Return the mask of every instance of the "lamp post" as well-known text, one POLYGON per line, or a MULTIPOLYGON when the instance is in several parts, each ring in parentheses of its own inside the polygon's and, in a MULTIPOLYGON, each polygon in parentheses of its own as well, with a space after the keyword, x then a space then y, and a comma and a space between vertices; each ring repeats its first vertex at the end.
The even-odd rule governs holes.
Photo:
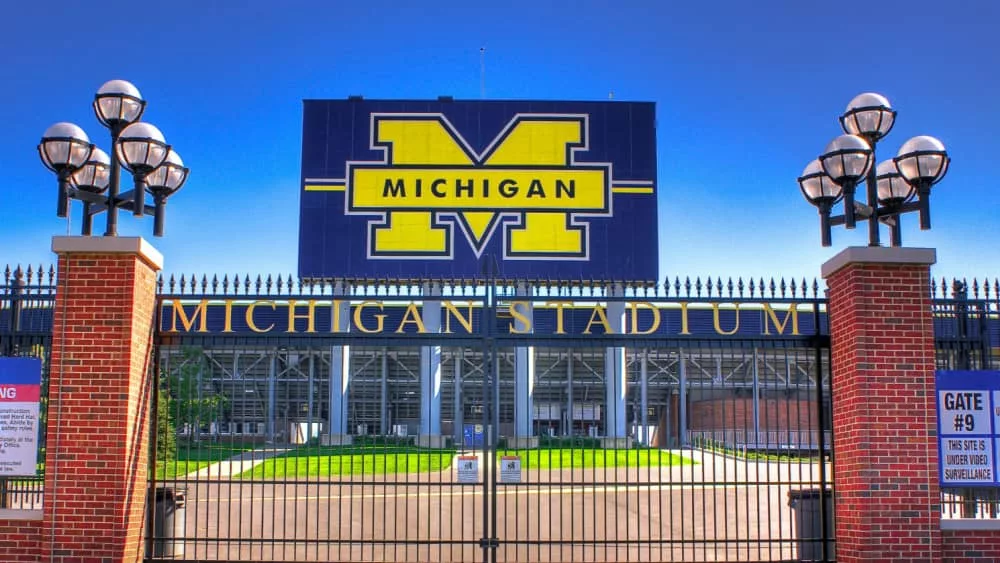
POLYGON ((186 180, 189 171, 155 126, 140 120, 146 105, 135 85, 123 80, 111 80, 102 85, 96 93, 93 106, 98 121, 109 129, 111 140, 111 156, 92 144, 84 131, 74 124, 62 122, 49 127, 44 133, 38 148, 43 163, 56 174, 59 181, 57 216, 68 217, 71 199, 83 201, 82 235, 91 236, 93 215, 107 211, 106 236, 117 236, 118 209, 130 210, 134 216, 152 215, 154 219, 154 236, 162 236, 166 199, 180 188, 186 180), (122 166, 133 175, 134 189, 121 193, 121 172, 122 166), (153 197, 153 206, 146 204, 146 192, 153 197))
POLYGON ((876 164, 875 150, 877 145, 893 128, 896 114, 885 97, 874 93, 864 93, 852 99, 840 120, 844 133, 829 143, 823 154, 807 165, 797 182, 806 200, 819 208, 822 246, 831 246, 831 226, 843 225, 848 229, 854 229, 858 221, 868 221, 869 246, 880 246, 879 223, 890 226, 890 245, 901 246, 900 215, 910 212, 919 212, 921 230, 930 229, 929 199, 931 188, 946 174, 950 160, 942 143, 933 137, 925 136, 914 137, 904 143, 895 157, 876 164), (864 202, 856 201, 857 187, 865 183, 864 202), (832 208, 843 200, 843 215, 831 216, 832 208))

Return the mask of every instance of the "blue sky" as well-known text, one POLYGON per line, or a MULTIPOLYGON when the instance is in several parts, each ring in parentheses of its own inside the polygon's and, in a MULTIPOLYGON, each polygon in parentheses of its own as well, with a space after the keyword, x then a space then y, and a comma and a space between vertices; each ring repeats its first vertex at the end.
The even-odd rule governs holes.
MULTIPOLYGON (((149 103, 144 119, 158 126, 192 170, 188 184, 169 201, 165 238, 152 240, 152 220, 121 216, 120 234, 146 236, 166 255, 166 273, 295 273, 297 256, 302 100, 362 94, 367 98, 480 97, 480 47, 486 47, 486 96, 505 99, 608 99, 657 102, 660 275, 743 277, 818 277, 821 264, 843 247, 868 243, 863 224, 854 233, 835 227, 831 249, 821 248, 816 210, 801 197, 795 178, 840 130, 837 119, 853 96, 864 91, 882 92, 899 112, 894 130, 878 147, 878 160, 889 158, 911 136, 930 133, 944 142, 953 160, 949 175, 934 188, 931 201, 933 229, 921 233, 912 214, 904 218, 903 245, 938 248, 935 276, 1000 276, 1000 183, 993 174, 1000 160, 1000 45, 996 44, 1000 5, 992 1, 831 3, 825 2, 262 2, 177 1, 166 4, 103 2, 13 3, 5 8, 5 32, 0 37, 2 137, 0 155, 6 194, 0 207, 0 263, 51 264, 50 236, 66 233, 66 221, 55 217, 55 177, 40 164, 35 148, 45 127, 59 120, 80 124, 97 144, 108 150, 107 134, 89 108, 94 91, 106 80, 123 77, 137 85, 149 103)), ((79 233, 78 203, 71 232, 79 233)), ((104 232, 102 215, 94 231, 104 232)))

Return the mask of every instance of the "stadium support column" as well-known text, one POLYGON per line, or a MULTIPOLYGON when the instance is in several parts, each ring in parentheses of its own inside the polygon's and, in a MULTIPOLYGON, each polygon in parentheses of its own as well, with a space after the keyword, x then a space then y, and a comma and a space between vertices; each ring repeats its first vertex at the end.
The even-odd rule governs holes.
MULTIPOLYGON (((333 345, 331 349, 331 358, 329 396, 329 428, 324 437, 327 445, 341 445, 350 444, 352 439, 347 430, 347 392, 350 381, 350 345, 333 345)), ((334 322, 338 325, 333 329, 338 333, 345 333, 349 331, 350 325, 350 304, 348 299, 337 299, 349 294, 348 287, 339 280, 334 287, 334 306, 338 308, 334 316, 334 322)))
POLYGON ((648 350, 644 348, 641 352, 640 377, 640 402, 641 414, 640 419, 641 429, 638 436, 642 444, 648 446, 650 442, 648 412, 648 350))
MULTIPOLYGON (((277 356, 278 352, 275 348, 271 353, 268 372, 267 387, 266 429, 266 434, 267 440, 271 443, 276 442, 278 437, 278 431, 276 423, 276 408, 277 392, 276 388, 277 372, 277 356)), ((200 378, 199 380, 199 394, 200 392, 200 378)))
MULTIPOLYGON (((431 346, 422 346, 420 352, 420 383, 421 387, 420 406, 420 430, 417 444, 426 447, 444 447, 444 442, 441 431, 441 346, 436 344, 431 346)), ((439 299, 424 300, 422 314, 424 327, 429 334, 439 333, 441 325, 441 303, 439 299)), ((423 294, 436 298, 441 295, 441 287, 438 282, 423 285, 423 294)))
POLYGON ((573 383, 574 371, 574 361, 573 348, 567 349, 566 360, 567 375, 566 402, 566 427, 564 435, 571 438, 574 434, 575 419, 574 416, 574 387, 573 383))
POLYGON ((678 407, 678 441, 681 448, 688 446, 687 425, 688 387, 686 373, 686 358, 683 348, 679 352, 679 384, 678 407))
POLYGON ((454 356, 454 413, 453 418, 454 424, 454 443, 459 446, 464 445, 464 400, 462 396, 462 372, 464 357, 464 348, 459 348, 454 356))
POLYGON ((758 447, 771 448, 770 440, 766 439, 762 443, 761 439, 760 414, 760 399, 761 391, 759 377, 759 361, 758 350, 755 346, 753 350, 752 381, 752 391, 753 395, 752 402, 752 420, 754 435, 753 443, 758 447))
MULTIPOLYGON (((605 437, 603 441, 604 447, 624 448, 628 447, 626 414, 626 351, 624 347, 613 347, 605 349, 605 388, 606 394, 604 418, 605 422, 605 437)), ((609 298, 620 299, 616 301, 609 301, 607 305, 608 322, 612 333, 623 334, 625 327, 624 287, 616 283, 611 287, 609 298)))
MULTIPOLYGON (((519 346, 515 350, 515 435, 508 439, 508 446, 516 449, 537 448, 539 440, 533 433, 533 390, 535 374, 535 361, 534 346, 519 346)), ((520 334, 530 333, 533 329, 533 307, 530 289, 524 282, 517 284, 517 308, 513 313, 514 331, 520 334)))
MULTIPOLYGON (((857 247, 845 249, 822 266, 823 277, 827 279, 833 403, 832 428, 836 431, 834 468, 836 560, 846 562, 877 561, 887 562, 951 560, 943 556, 935 394, 935 349, 929 268, 936 260, 934 249, 890 247, 857 247)), ((971 543, 967 542, 957 550, 961 555, 971 543)), ((996 560, 985 553, 983 559, 996 560)))
POLYGON ((388 351, 387 347, 382 347, 381 354, 381 373, 380 406, 380 433, 383 435, 390 435, 388 411, 388 351))

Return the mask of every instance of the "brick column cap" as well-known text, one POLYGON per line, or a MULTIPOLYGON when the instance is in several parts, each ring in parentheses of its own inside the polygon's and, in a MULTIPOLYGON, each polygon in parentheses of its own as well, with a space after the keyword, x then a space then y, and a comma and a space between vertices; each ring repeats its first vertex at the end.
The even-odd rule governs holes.
POLYGON ((931 265, 936 263, 936 250, 932 248, 873 247, 848 247, 823 264, 821 268, 821 274, 824 279, 828 278, 836 272, 849 265, 859 263, 931 265))
POLYGON ((67 254, 133 254, 137 256, 155 270, 161 270, 163 263, 163 255, 147 241, 141 237, 53 236, 52 241, 52 251, 58 255, 67 254))

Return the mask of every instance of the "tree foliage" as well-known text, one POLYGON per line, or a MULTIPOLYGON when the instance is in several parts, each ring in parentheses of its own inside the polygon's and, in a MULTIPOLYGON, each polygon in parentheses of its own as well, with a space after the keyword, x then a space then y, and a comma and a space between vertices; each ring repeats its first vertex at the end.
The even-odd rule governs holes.
POLYGON ((157 424, 156 445, 156 460, 162 462, 168 462, 174 460, 177 452, 176 435, 176 429, 171 412, 170 405, 170 399, 167 393, 161 391, 158 395, 156 420, 157 424))
POLYGON ((165 405, 173 430, 172 434, 176 437, 177 429, 189 435, 195 440, 200 439, 200 429, 205 425, 223 418, 223 413, 228 404, 228 398, 216 390, 209 379, 205 356, 199 348, 185 348, 178 357, 173 358, 161 375, 161 397, 165 397, 165 405))

